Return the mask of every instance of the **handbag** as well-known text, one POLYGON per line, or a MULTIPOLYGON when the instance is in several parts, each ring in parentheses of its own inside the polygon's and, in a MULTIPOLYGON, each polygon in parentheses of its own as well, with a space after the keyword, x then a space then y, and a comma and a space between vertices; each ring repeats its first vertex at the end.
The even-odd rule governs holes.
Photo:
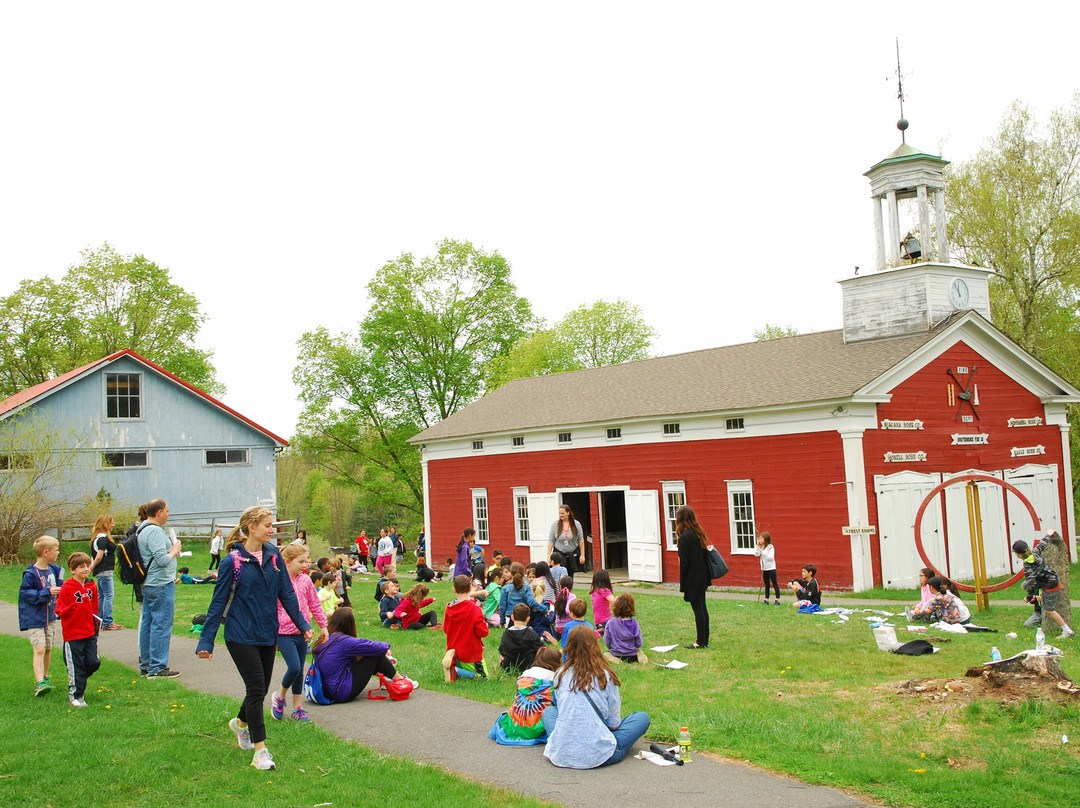
POLYGON ((706 557, 708 569, 709 579, 713 580, 721 578, 727 574, 729 570, 727 563, 718 551, 711 544, 706 550, 706 557))

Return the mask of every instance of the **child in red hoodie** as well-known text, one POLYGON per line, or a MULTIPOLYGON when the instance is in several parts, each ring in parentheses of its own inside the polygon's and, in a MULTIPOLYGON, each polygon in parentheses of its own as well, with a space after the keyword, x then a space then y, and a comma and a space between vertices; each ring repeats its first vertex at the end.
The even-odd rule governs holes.
POLYGON ((70 556, 68 564, 71 575, 62 585, 56 605, 56 613, 61 622, 64 642, 64 659, 68 670, 69 684, 69 702, 74 707, 87 707, 84 696, 88 678, 101 667, 97 651, 98 590, 95 583, 88 580, 91 570, 92 560, 86 553, 76 552, 70 556))
POLYGON ((445 608, 443 624, 447 639, 447 650, 442 662, 445 672, 445 680, 452 683, 459 675, 468 678, 486 677, 483 661, 483 638, 489 635, 489 625, 480 607, 470 595, 472 581, 470 575, 457 575, 453 581, 455 600, 445 608))

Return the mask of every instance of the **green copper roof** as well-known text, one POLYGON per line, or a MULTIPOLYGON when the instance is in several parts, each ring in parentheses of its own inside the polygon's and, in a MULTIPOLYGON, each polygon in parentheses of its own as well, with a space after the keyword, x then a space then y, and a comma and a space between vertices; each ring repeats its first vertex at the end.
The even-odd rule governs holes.
POLYGON ((938 156, 926 154, 904 142, 897 149, 885 158, 870 168, 864 175, 865 177, 882 166, 895 164, 923 159, 939 163, 946 166, 950 162, 938 156))

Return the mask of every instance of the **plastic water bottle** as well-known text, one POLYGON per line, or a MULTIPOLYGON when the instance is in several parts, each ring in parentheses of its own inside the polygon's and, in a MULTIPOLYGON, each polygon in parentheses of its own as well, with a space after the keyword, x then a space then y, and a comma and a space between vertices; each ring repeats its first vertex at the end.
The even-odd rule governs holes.
POLYGON ((679 757, 683 762, 691 762, 691 736, 688 727, 681 727, 678 742, 678 751, 679 757))
POLYGON ((1040 651, 1044 649, 1045 645, 1045 634, 1041 626, 1037 629, 1035 638, 1036 642, 1036 650, 1040 651))
POLYGON ((993 646, 991 650, 991 659, 994 661, 999 661, 1002 659, 1001 654, 999 650, 996 646, 993 646))

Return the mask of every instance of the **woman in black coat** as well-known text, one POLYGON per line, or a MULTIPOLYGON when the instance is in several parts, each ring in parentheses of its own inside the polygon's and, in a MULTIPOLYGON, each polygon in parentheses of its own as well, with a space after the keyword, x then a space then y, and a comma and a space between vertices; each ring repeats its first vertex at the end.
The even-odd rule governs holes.
POLYGON ((708 567, 706 552, 709 542, 705 532, 698 522, 694 511, 689 506, 681 506, 676 514, 676 528, 679 533, 678 552, 680 567, 680 590, 683 594, 684 600, 690 604, 695 616, 696 632, 696 643, 685 647, 693 649, 707 648, 709 644, 709 617, 706 604, 706 591, 711 582, 708 576, 708 567))

